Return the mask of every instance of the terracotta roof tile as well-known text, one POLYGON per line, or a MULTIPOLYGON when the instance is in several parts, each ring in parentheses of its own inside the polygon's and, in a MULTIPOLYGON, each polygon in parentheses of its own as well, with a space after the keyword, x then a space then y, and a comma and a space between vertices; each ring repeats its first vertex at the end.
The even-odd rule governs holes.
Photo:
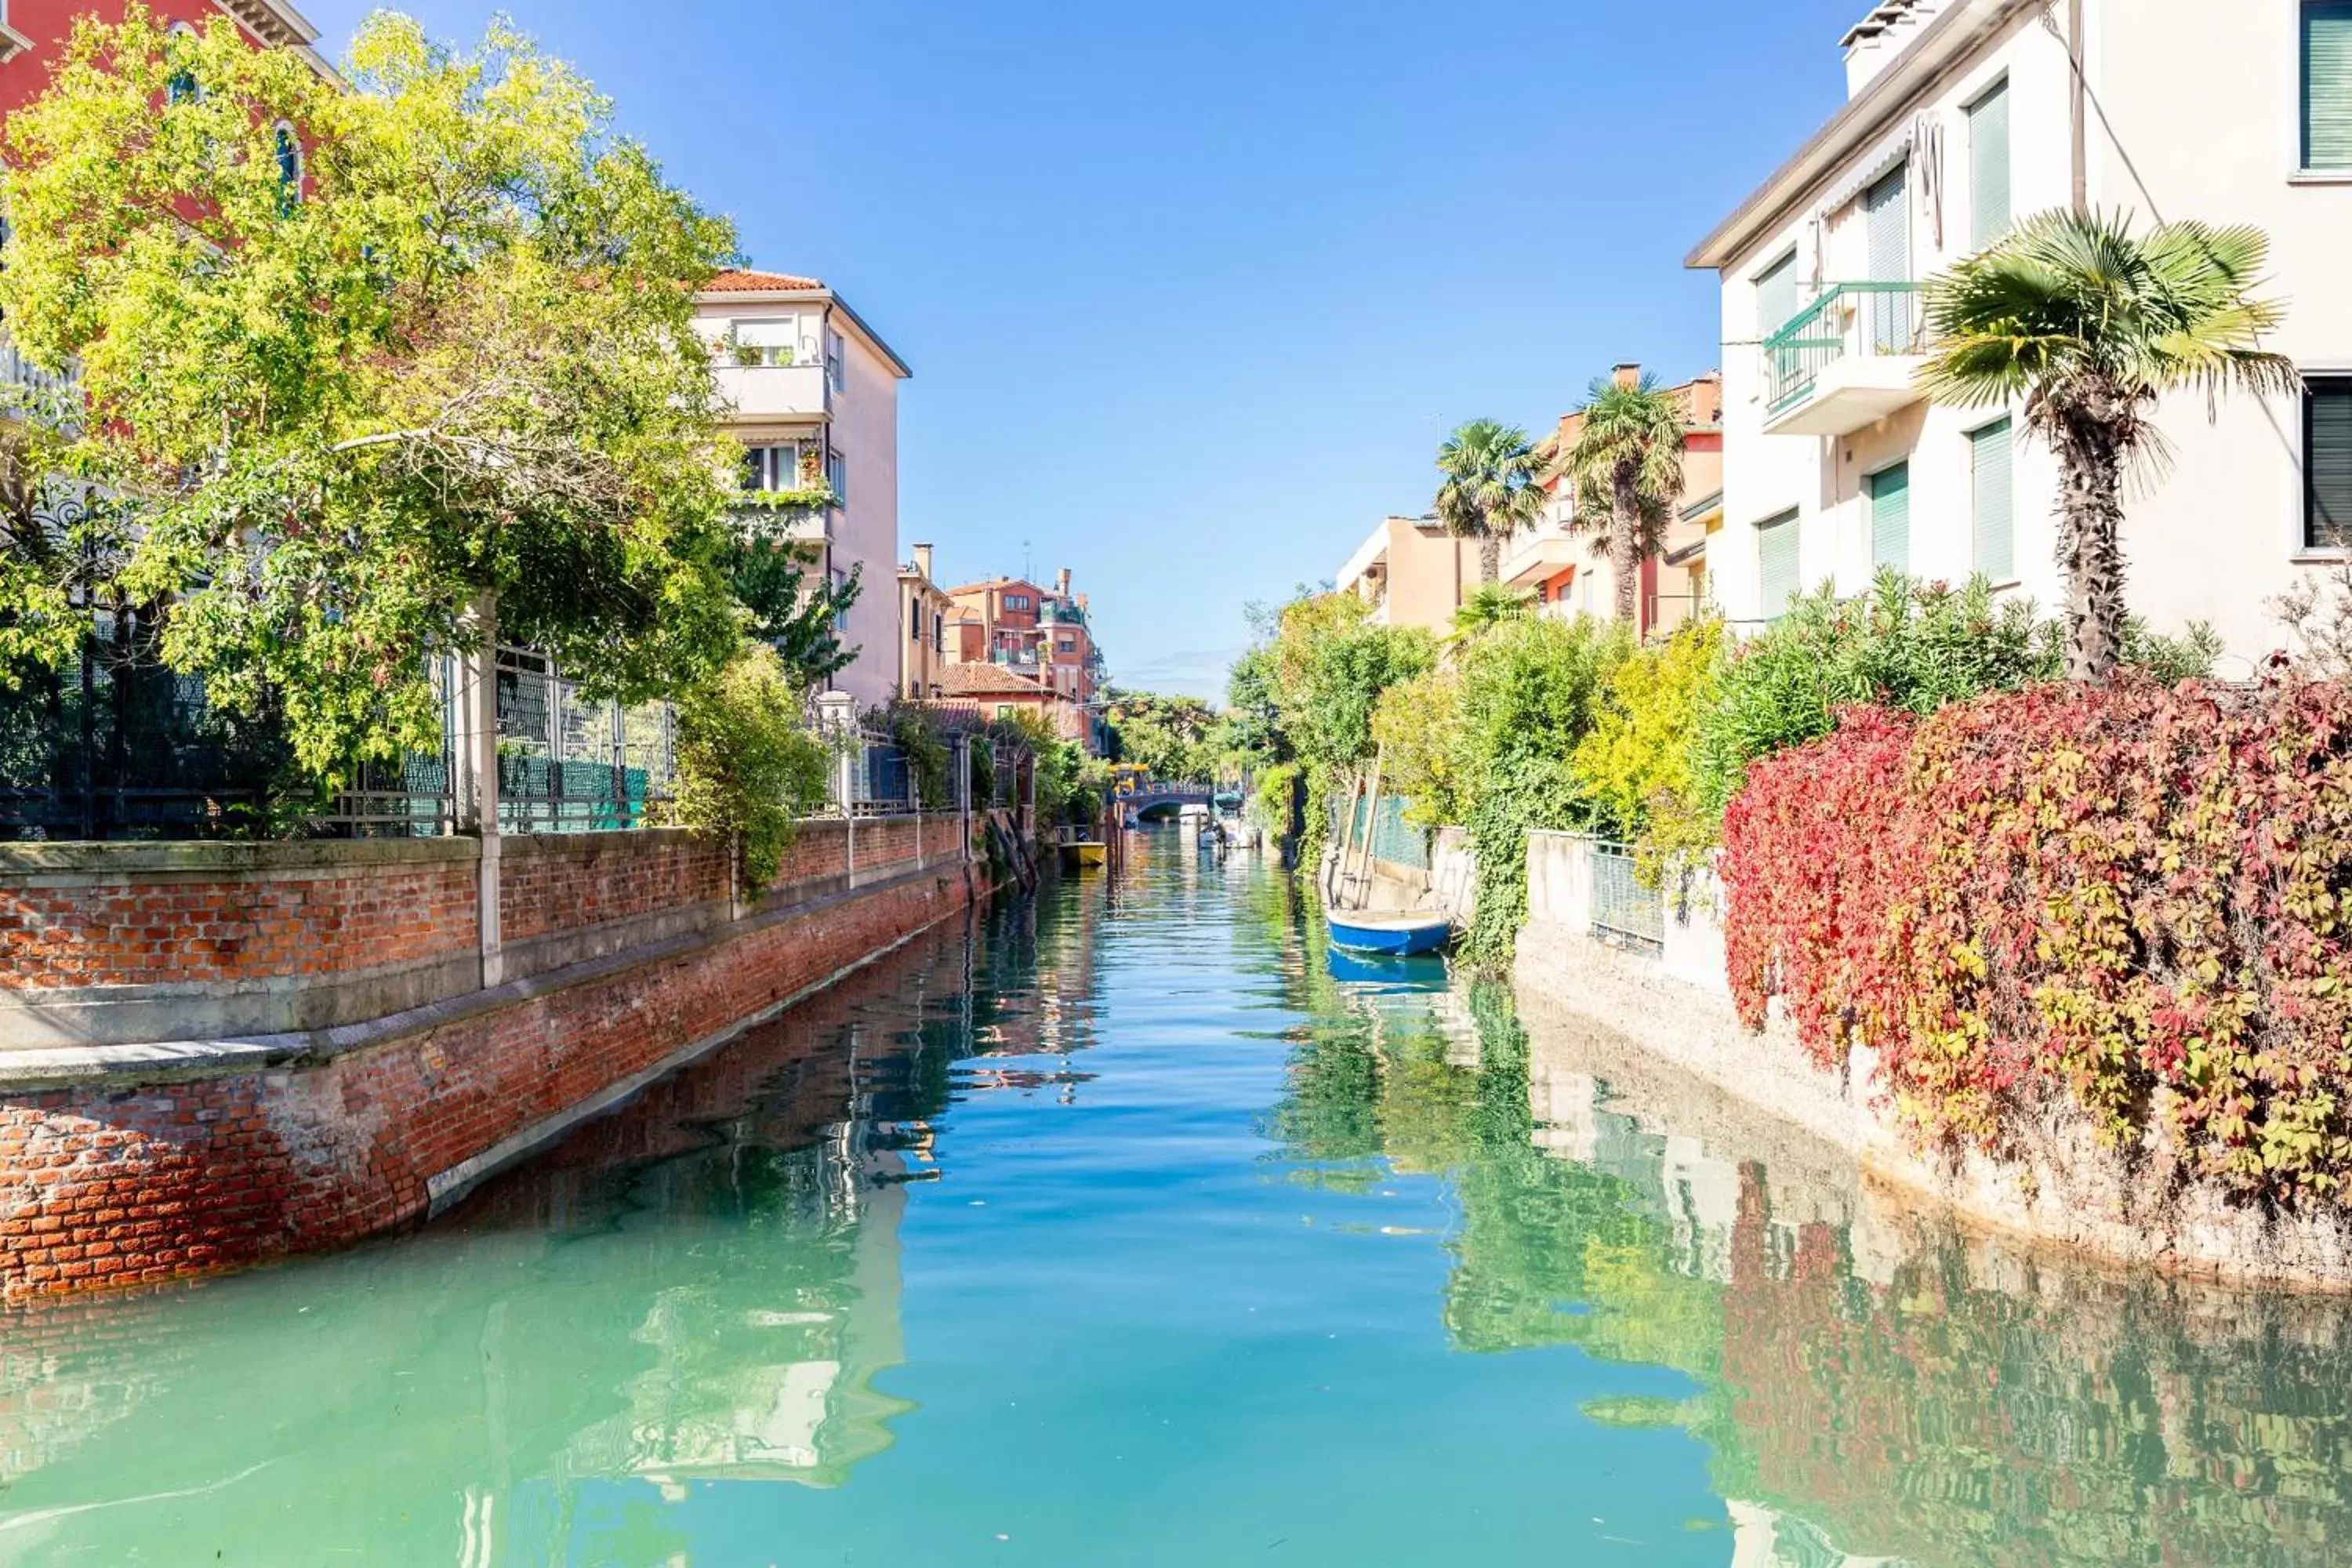
POLYGON ((940 673, 939 684, 943 696, 1007 695, 1043 696, 1050 694, 1050 689, 1027 677, 991 664, 965 663, 946 666, 940 673))
POLYGON ((751 269, 733 268, 720 271, 704 286, 705 293, 753 292, 821 289, 825 286, 821 281, 808 277, 751 269))

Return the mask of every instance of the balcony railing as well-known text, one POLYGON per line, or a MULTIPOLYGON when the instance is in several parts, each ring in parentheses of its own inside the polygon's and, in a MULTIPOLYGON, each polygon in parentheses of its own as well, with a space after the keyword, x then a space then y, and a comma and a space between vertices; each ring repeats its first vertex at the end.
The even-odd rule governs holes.
POLYGON ((0 417, 23 419, 69 430, 79 423, 83 404, 79 365, 70 363, 62 373, 45 370, 23 355, 4 331, 0 329, 0 417))
POLYGON ((1769 412, 1777 416, 1811 397, 1826 370, 1848 360, 1890 359, 1919 355, 1924 350, 1924 316, 1921 307, 1921 284, 1909 281, 1865 281, 1833 284, 1762 344, 1769 412))

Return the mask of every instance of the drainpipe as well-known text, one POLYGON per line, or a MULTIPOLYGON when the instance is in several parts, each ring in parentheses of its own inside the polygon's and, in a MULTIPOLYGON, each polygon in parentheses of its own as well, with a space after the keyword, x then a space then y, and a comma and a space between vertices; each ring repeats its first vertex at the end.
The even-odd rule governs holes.
POLYGON ((2089 0, 2068 0, 2070 69, 2071 196, 2075 215, 2087 216, 2089 210, 2087 159, 2086 67, 2084 58, 2085 9, 2089 0))

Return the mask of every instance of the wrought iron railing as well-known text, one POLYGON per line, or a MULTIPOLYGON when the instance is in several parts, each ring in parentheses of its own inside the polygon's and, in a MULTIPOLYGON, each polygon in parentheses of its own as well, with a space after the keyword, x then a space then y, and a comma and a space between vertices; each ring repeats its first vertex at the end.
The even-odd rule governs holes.
POLYGON ((676 717, 666 702, 626 710, 614 701, 584 700, 578 682, 564 677, 550 657, 530 648, 500 647, 497 663, 499 819, 502 830, 512 832, 607 831, 645 826, 651 807, 672 797, 675 783, 676 717))
POLYGON ((1921 284, 1908 281, 1865 281, 1833 284, 1762 343, 1769 411, 1778 415, 1811 396, 1823 371, 1846 359, 1917 355, 1924 348, 1924 315, 1921 306, 1921 284))

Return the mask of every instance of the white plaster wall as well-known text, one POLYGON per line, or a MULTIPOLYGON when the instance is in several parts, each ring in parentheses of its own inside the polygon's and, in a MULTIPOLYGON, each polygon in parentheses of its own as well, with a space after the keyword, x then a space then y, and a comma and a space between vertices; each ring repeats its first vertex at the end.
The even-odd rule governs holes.
MULTIPOLYGON (((2272 238, 2272 280, 2260 292, 2287 301, 2287 317, 2273 345, 2308 372, 2352 371, 2352 180, 2299 180, 2300 11, 2295 0, 2094 0, 2088 21, 2091 69, 2100 112, 2091 120, 2094 198, 2105 207, 2128 207, 2147 219, 2188 217, 2259 225, 2272 238)), ((2231 644, 2230 674, 2284 640, 2269 603, 2304 570, 2301 401, 2236 397, 2213 407, 2194 394, 2169 399, 2159 418, 2175 455, 2171 471, 2128 504, 2125 535, 2132 605, 2160 626, 2192 617, 2212 621, 2231 644)))
POLYGON ((901 634, 895 593, 899 560, 898 536, 898 379, 887 363, 850 332, 845 332, 845 386, 835 396, 830 440, 843 458, 845 502, 835 522, 834 563, 845 572, 854 563, 863 565, 865 589, 847 619, 847 637, 861 649, 856 661, 835 680, 864 705, 882 703, 891 695, 898 668, 898 639, 901 634))
MULTIPOLYGON (((1766 239, 1750 246, 1725 272, 1722 297, 1726 370, 1726 527, 1708 552, 1716 595, 1730 619, 1754 626, 1763 619, 1756 525, 1793 508, 1801 513, 1801 577, 1808 591, 1827 582, 1847 595, 1867 587, 1872 569, 1865 477, 1901 459, 1911 463, 1911 566, 1915 575, 1959 581, 1975 570, 1967 434, 2000 416, 2001 411, 1916 405, 1842 437, 1764 435, 1766 388, 1759 341, 1779 324, 1759 322, 1755 278, 1794 248, 1803 299, 1821 287, 1867 277, 1856 201, 1822 212, 1832 185, 1850 184, 1895 132, 1890 128, 1766 239)), ((2063 46, 2029 13, 2017 18, 1945 79, 1920 111, 1943 128, 1944 179, 1940 237, 1929 216, 1917 163, 1913 165, 1912 272, 1923 279, 1967 255, 1971 231, 1967 107, 2006 76, 2010 89, 2012 210, 2020 216, 2065 204, 2069 197, 2067 64, 2063 46)), ((2053 610, 2059 600, 2050 502, 2055 492, 2053 464, 2039 447, 2021 440, 2016 455, 2015 575, 2009 592, 2028 595, 2053 610)), ((2021 409, 2011 409, 2013 426, 2022 432, 2021 409)))

